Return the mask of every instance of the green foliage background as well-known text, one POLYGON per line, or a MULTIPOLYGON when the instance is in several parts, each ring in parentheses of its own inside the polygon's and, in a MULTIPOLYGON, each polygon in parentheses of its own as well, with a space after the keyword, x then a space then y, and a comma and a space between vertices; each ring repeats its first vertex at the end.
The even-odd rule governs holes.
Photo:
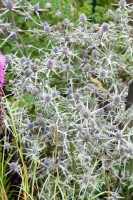
MULTIPOLYGON (((80 14, 83 13, 86 15, 89 20, 95 23, 102 23, 105 21, 107 22, 109 19, 106 14, 107 9, 109 8, 113 8, 112 3, 119 3, 115 0, 97 0, 96 3, 95 11, 93 14, 93 6, 92 4, 93 0, 48 0, 50 1, 44 0, 39 0, 38 2, 35 0, 28 0, 29 6, 28 10, 34 8, 32 7, 38 4, 40 8, 44 9, 47 2, 51 3, 51 9, 46 10, 48 11, 39 12, 40 17, 43 23, 47 21, 51 26, 63 21, 64 18, 68 18, 72 22, 73 22, 77 21, 80 14), (60 10, 62 14, 61 15, 60 20, 56 15, 56 11, 60 10), (73 11, 70 9, 72 4, 73 8, 73 11)), ((42 45, 45 46, 49 43, 48 42, 46 38, 41 38, 37 36, 34 37, 31 33, 26 31, 27 32, 20 33, 20 34, 22 41, 21 42, 19 37, 17 40, 18 44, 21 44, 22 42, 26 45, 31 44, 36 44, 37 48, 42 48, 42 45)), ((37 33, 38 26, 31 21, 25 21, 23 16, 19 15, 18 13, 14 11, 13 13, 14 23, 15 21, 15 26, 22 30, 34 29, 37 33)), ((16 42, 13 38, 11 38, 2 46, 2 50, 8 54, 17 52, 15 48, 12 48, 15 46, 16 42)), ((8 12, 6 17, 6 21, 10 23, 11 21, 11 24, 13 20, 10 12, 8 12)), ((31 56, 37 55, 36 56, 36 57, 40 55, 36 49, 34 52, 28 52, 28 54, 32 54, 31 56)), ((32 16, 35 20, 39 22, 39 21, 38 17, 34 11, 33 10, 32 15, 32 16)), ((22 5, 28 5, 24 3, 26 2, 25 1, 22 1, 22 5)), ((12 30, 8 30, 9 33, 14 30, 14 26, 12 30)), ((4 38, 2 34, 1 33, 0 38, 4 38)), ((23 13, 23 8, 22 11, 23 13)))

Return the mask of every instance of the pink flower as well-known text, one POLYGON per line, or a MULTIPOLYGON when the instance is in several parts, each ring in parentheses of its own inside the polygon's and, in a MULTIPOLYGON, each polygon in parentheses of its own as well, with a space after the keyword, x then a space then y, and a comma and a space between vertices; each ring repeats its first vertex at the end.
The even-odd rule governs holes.
POLYGON ((5 56, 4 55, 0 53, 0 88, 2 88, 4 83, 5 69, 5 64, 6 66, 5 61, 5 56))
POLYGON ((4 55, 0 53, 0 128, 2 125, 2 103, 1 105, 2 98, 2 94, 1 90, 3 86, 4 82, 5 70, 5 64, 6 66, 5 61, 5 56, 4 55))

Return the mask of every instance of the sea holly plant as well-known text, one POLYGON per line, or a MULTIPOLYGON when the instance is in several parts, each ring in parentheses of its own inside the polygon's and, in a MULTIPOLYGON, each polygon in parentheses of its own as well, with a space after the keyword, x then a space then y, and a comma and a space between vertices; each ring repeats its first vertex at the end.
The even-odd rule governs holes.
MULTIPOLYGON (((1 46, 4 50, 7 41, 11 43, 12 48, 8 54, 5 51, 7 64, 6 75, 5 95, 3 98, 3 131, 1 147, 5 153, 4 157, 9 159, 2 164, 9 165, 7 172, 10 176, 10 182, 14 195, 21 199, 35 199, 39 200, 52 199, 71 199, 87 200, 98 199, 117 199, 122 198, 129 200, 133 198, 132 190, 133 184, 132 162, 133 156, 133 145, 132 141, 133 129, 130 125, 133 115, 131 106, 125 111, 125 104, 128 91, 128 86, 133 77, 133 43, 132 26, 127 22, 131 21, 132 7, 127 4, 120 2, 117 6, 116 11, 109 10, 107 14, 113 19, 110 21, 106 21, 102 24, 91 24, 85 14, 80 14, 77 22, 73 23, 67 18, 66 18, 54 25, 50 25, 41 15, 39 11, 43 12, 43 8, 36 6, 34 12, 31 10, 20 1, 13 5, 9 11, 9 7, 3 9, 1 25, 1 46), (28 28, 16 27, 15 18, 16 11, 25 21, 36 24, 36 29, 28 28), (32 42, 33 37, 42 42, 42 46, 40 49, 37 43, 32 42), (5 29, 8 34, 15 32, 17 37, 5 37, 5 29), (9 12, 11 17, 9 21, 5 21, 5 16, 9 12), (23 37, 26 33, 28 39, 26 43, 23 42, 23 37), (14 179, 17 174, 17 188, 15 185, 14 179), (37 53, 35 56, 34 51, 35 49, 37 53), (37 16, 36 20, 33 15, 37 16)), ((3 190, 8 194, 10 190, 4 189, 4 177, 1 181, 3 190)))

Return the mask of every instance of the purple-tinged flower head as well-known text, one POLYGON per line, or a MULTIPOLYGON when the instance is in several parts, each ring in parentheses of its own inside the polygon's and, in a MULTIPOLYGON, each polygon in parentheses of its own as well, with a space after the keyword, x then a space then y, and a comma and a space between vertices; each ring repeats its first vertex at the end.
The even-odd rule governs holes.
POLYGON ((34 127, 34 123, 32 122, 31 122, 27 125, 28 130, 31 129, 35 128, 34 127))
POLYGON ((66 27, 69 26, 70 22, 68 18, 65 18, 62 23, 62 25, 66 27))
POLYGON ((84 108, 83 104, 79 103, 76 107, 77 112, 82 112, 84 108))
POLYGON ((0 88, 2 88, 4 83, 5 69, 5 56, 4 55, 0 53, 0 88))
POLYGON ((89 83, 88 85, 87 83, 87 88, 88 88, 92 90, 94 89, 94 84, 93 83, 89 83))
POLYGON ((6 8, 11 11, 13 8, 13 1, 11 0, 7 0, 6 3, 6 8))
POLYGON ((87 18, 85 14, 81 14, 79 17, 79 21, 82 22, 86 22, 87 20, 87 18))
POLYGON ((17 164, 15 162, 11 162, 10 164, 10 168, 12 171, 16 171, 17 167, 17 164))
POLYGON ((82 96, 78 93, 75 93, 74 96, 75 101, 79 101, 81 97, 82 96))
POLYGON ((93 51, 92 49, 92 56, 94 57, 98 57, 99 56, 99 52, 98 51, 94 49, 93 51))
POLYGON ((46 22, 42 23, 42 25, 43 27, 48 26, 49 26, 48 22, 44 21, 46 22))
POLYGON ((29 68, 28 67, 25 71, 25 75, 26 77, 30 77, 33 71, 29 68))
POLYGON ((121 99, 122 98, 118 95, 117 95, 113 97, 113 102, 116 106, 117 105, 120 103, 121 99))
POLYGON ((126 0, 120 0, 119 5, 121 7, 125 7, 127 3, 126 4, 126 0))
POLYGON ((50 130, 50 131, 55 132, 56 132, 56 125, 54 124, 50 124, 50 128, 49 126, 50 130))
POLYGON ((85 58, 82 60, 82 61, 84 65, 89 63, 89 59, 85 58))
POLYGON ((86 72, 92 71, 91 70, 91 65, 89 63, 85 65, 84 70, 86 72))
POLYGON ((37 4, 33 6, 34 11, 37 12, 39 9, 39 5, 37 4))
POLYGON ((52 69, 54 65, 54 61, 50 59, 49 59, 46 64, 46 65, 48 69, 52 69))
POLYGON ((56 15, 59 19, 60 18, 62 13, 59 9, 56 13, 56 15))
POLYGON ((58 90, 56 92, 55 90, 52 94, 52 97, 56 98, 59 97, 60 93, 58 90))
POLYGON ((69 34, 66 34, 65 37, 65 41, 68 42, 72 39, 71 38, 69 34))
POLYGON ((125 154, 126 150, 124 146, 121 146, 119 150, 119 154, 122 156, 125 154))
POLYGON ((67 55, 69 51, 68 47, 64 46, 63 48, 62 46, 62 53, 66 55, 67 55))
POLYGON ((129 147, 127 150, 128 153, 132 155, 133 155, 133 147, 129 147))
POLYGON ((6 54, 5 59, 7 63, 11 63, 12 61, 12 56, 11 55, 7 55, 6 54))
POLYGON ((88 56, 88 51, 86 49, 82 49, 82 55, 84 58, 88 56))
POLYGON ((65 71, 70 72, 72 69, 72 67, 69 63, 65 65, 65 71))
POLYGON ((23 89, 23 93, 27 93, 28 91, 27 87, 24 87, 23 89))
POLYGON ((45 104, 49 104, 50 103, 52 99, 50 95, 49 94, 45 94, 44 99, 45 104))
POLYGON ((48 168, 50 164, 48 160, 49 159, 45 159, 43 164, 44 166, 44 167, 48 168))
POLYGON ((101 28, 103 33, 104 32, 110 31, 109 30, 109 24, 107 23, 103 23, 101 28))
POLYGON ((56 46, 54 46, 53 49, 53 51, 55 54, 59 52, 59 48, 56 46))
POLYGON ((27 59, 24 55, 20 60, 21 63, 25 63, 27 60, 27 59))
POLYGON ((67 90, 68 94, 72 94, 73 92, 73 90, 70 86, 67 90))
POLYGON ((123 132, 121 131, 117 131, 115 134, 117 140, 121 140, 123 136, 123 132))
POLYGON ((12 39, 16 40, 17 39, 17 35, 14 31, 14 34, 13 32, 11 36, 12 38, 12 39))
POLYGON ((104 70, 100 70, 99 74, 100 78, 106 78, 108 74, 108 72, 104 70))
POLYGON ((87 33, 87 28, 86 27, 82 27, 81 30, 81 32, 86 33, 87 33))
POLYGON ((50 27, 49 25, 45 26, 44 25, 44 30, 46 34, 50 34, 50 30, 51 32, 50 27))
POLYGON ((99 88, 95 87, 94 86, 93 92, 96 94, 100 93, 99 92, 99 88))
POLYGON ((83 138, 84 142, 86 142, 86 143, 90 141, 91 137, 90 139, 90 134, 89 133, 85 133, 84 137, 83 138))
POLYGON ((84 118, 86 118, 86 119, 90 117, 91 113, 88 109, 85 109, 83 113, 84 118))
POLYGON ((42 117, 37 117, 36 122, 37 125, 42 126, 44 125, 45 119, 42 117))
POLYGON ((35 153, 37 152, 37 148, 35 147, 32 148, 32 153, 36 154, 35 153))
POLYGON ((82 182, 83 180, 83 183, 87 184, 88 180, 89 182, 89 178, 88 174, 84 174, 83 177, 82 182))
POLYGON ((32 96, 34 96, 34 97, 39 93, 39 89, 35 87, 34 87, 31 92, 32 96))
POLYGON ((56 24, 52 26, 52 30, 56 30, 57 29, 57 25, 56 24))

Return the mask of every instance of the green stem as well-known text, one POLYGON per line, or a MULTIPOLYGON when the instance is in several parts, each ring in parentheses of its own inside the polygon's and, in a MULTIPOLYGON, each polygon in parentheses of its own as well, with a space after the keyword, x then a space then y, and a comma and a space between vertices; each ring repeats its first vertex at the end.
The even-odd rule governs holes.
MULTIPOLYGON (((28 53, 27 52, 26 47, 21 37, 20 36, 20 35, 17 31, 16 33, 19 39, 22 44, 24 50, 24 54, 27 58, 28 57, 28 53)), ((15 29, 17 30, 16 24, 14 18, 13 12, 11 11, 10 10, 11 19, 15 29)))
POLYGON ((74 176, 76 173, 76 163, 74 153, 74 149, 75 149, 73 144, 69 136, 68 137, 70 145, 70 151, 72 159, 72 170, 74 176))

